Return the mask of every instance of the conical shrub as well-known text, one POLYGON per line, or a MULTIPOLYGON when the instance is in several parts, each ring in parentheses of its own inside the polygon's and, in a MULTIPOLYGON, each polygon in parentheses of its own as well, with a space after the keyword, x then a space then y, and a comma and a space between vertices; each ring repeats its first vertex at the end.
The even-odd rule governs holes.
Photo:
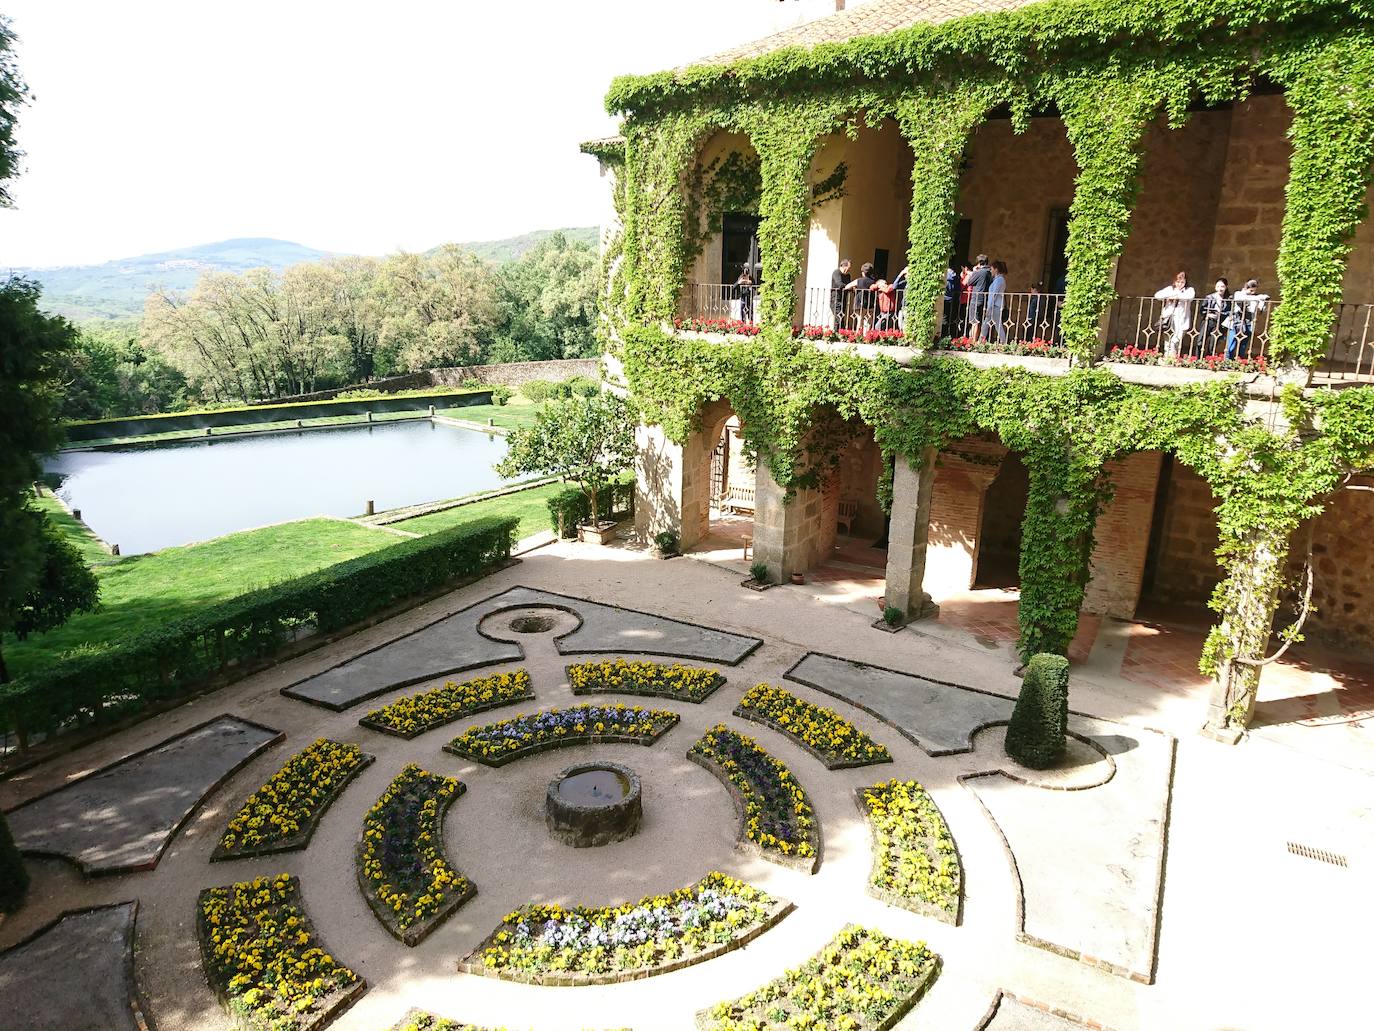
POLYGON ((1059 655, 1044 653, 1033 656, 1027 664, 1022 685, 1005 739, 1005 752, 1021 765, 1034 769, 1045 769, 1055 766, 1064 756, 1066 739, 1068 687, 1068 659, 1059 655))
POLYGON ((14 842, 4 815, 0 812, 0 911, 13 912, 19 908, 29 885, 29 876, 18 850, 14 842))

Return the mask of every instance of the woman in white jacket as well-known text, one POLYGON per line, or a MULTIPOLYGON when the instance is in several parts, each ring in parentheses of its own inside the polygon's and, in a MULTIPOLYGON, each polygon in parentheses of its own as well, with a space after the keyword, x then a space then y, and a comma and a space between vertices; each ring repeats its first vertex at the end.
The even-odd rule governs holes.
POLYGON ((1193 302, 1195 295, 1194 288, 1189 284, 1186 272, 1179 271, 1171 284, 1159 290, 1154 297, 1165 301, 1157 322, 1164 336, 1164 354, 1169 357, 1177 357, 1180 353, 1183 337, 1191 325, 1193 302))

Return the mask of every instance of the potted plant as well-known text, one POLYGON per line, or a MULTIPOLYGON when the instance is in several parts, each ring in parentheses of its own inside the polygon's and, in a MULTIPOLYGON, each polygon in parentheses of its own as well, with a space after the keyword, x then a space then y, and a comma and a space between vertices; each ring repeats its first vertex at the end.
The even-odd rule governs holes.
POLYGON ((536 474, 557 474, 577 484, 587 499, 590 519, 578 527, 580 540, 604 545, 615 537, 616 522, 603 518, 598 505, 611 479, 632 466, 635 452, 632 411, 628 400, 616 394, 604 392, 591 396, 576 395, 564 400, 548 402, 537 414, 534 425, 511 432, 507 455, 494 469, 505 478, 536 474))
POLYGON ((667 559, 680 555, 680 540, 678 534, 671 530, 664 530, 654 535, 653 539, 659 558, 667 559))

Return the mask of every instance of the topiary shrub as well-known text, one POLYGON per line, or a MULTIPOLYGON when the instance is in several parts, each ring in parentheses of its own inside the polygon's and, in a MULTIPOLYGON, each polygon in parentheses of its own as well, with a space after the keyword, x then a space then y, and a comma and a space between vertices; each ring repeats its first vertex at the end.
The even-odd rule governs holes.
POLYGON ((5 816, 0 812, 0 912, 13 912, 19 908, 29 885, 29 876, 18 850, 14 843, 5 816))
POLYGON ((498 385, 491 388, 491 396, 493 405, 504 406, 509 402, 513 395, 513 391, 510 387, 503 385, 498 385))
POLYGON ((1006 754, 1022 765, 1034 769, 1047 769, 1057 764, 1064 756, 1067 724, 1068 676, 1068 659, 1059 655, 1044 653, 1033 656, 1027 664, 1023 682, 1005 739, 1006 754))

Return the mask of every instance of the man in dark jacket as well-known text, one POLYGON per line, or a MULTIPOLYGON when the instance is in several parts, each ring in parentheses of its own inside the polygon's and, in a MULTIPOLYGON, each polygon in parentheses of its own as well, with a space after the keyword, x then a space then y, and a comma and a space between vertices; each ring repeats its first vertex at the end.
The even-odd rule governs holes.
POLYGON ((979 339, 979 325, 985 309, 988 291, 994 277, 993 271, 985 254, 979 254, 976 259, 975 266, 966 284, 969 290, 969 305, 968 320, 970 328, 969 335, 973 340, 979 339))
POLYGON ((845 290, 851 280, 849 272, 851 265, 850 259, 846 258, 840 261, 838 268, 832 272, 831 283, 831 308, 834 318, 835 328, 843 328, 846 296, 845 290))

